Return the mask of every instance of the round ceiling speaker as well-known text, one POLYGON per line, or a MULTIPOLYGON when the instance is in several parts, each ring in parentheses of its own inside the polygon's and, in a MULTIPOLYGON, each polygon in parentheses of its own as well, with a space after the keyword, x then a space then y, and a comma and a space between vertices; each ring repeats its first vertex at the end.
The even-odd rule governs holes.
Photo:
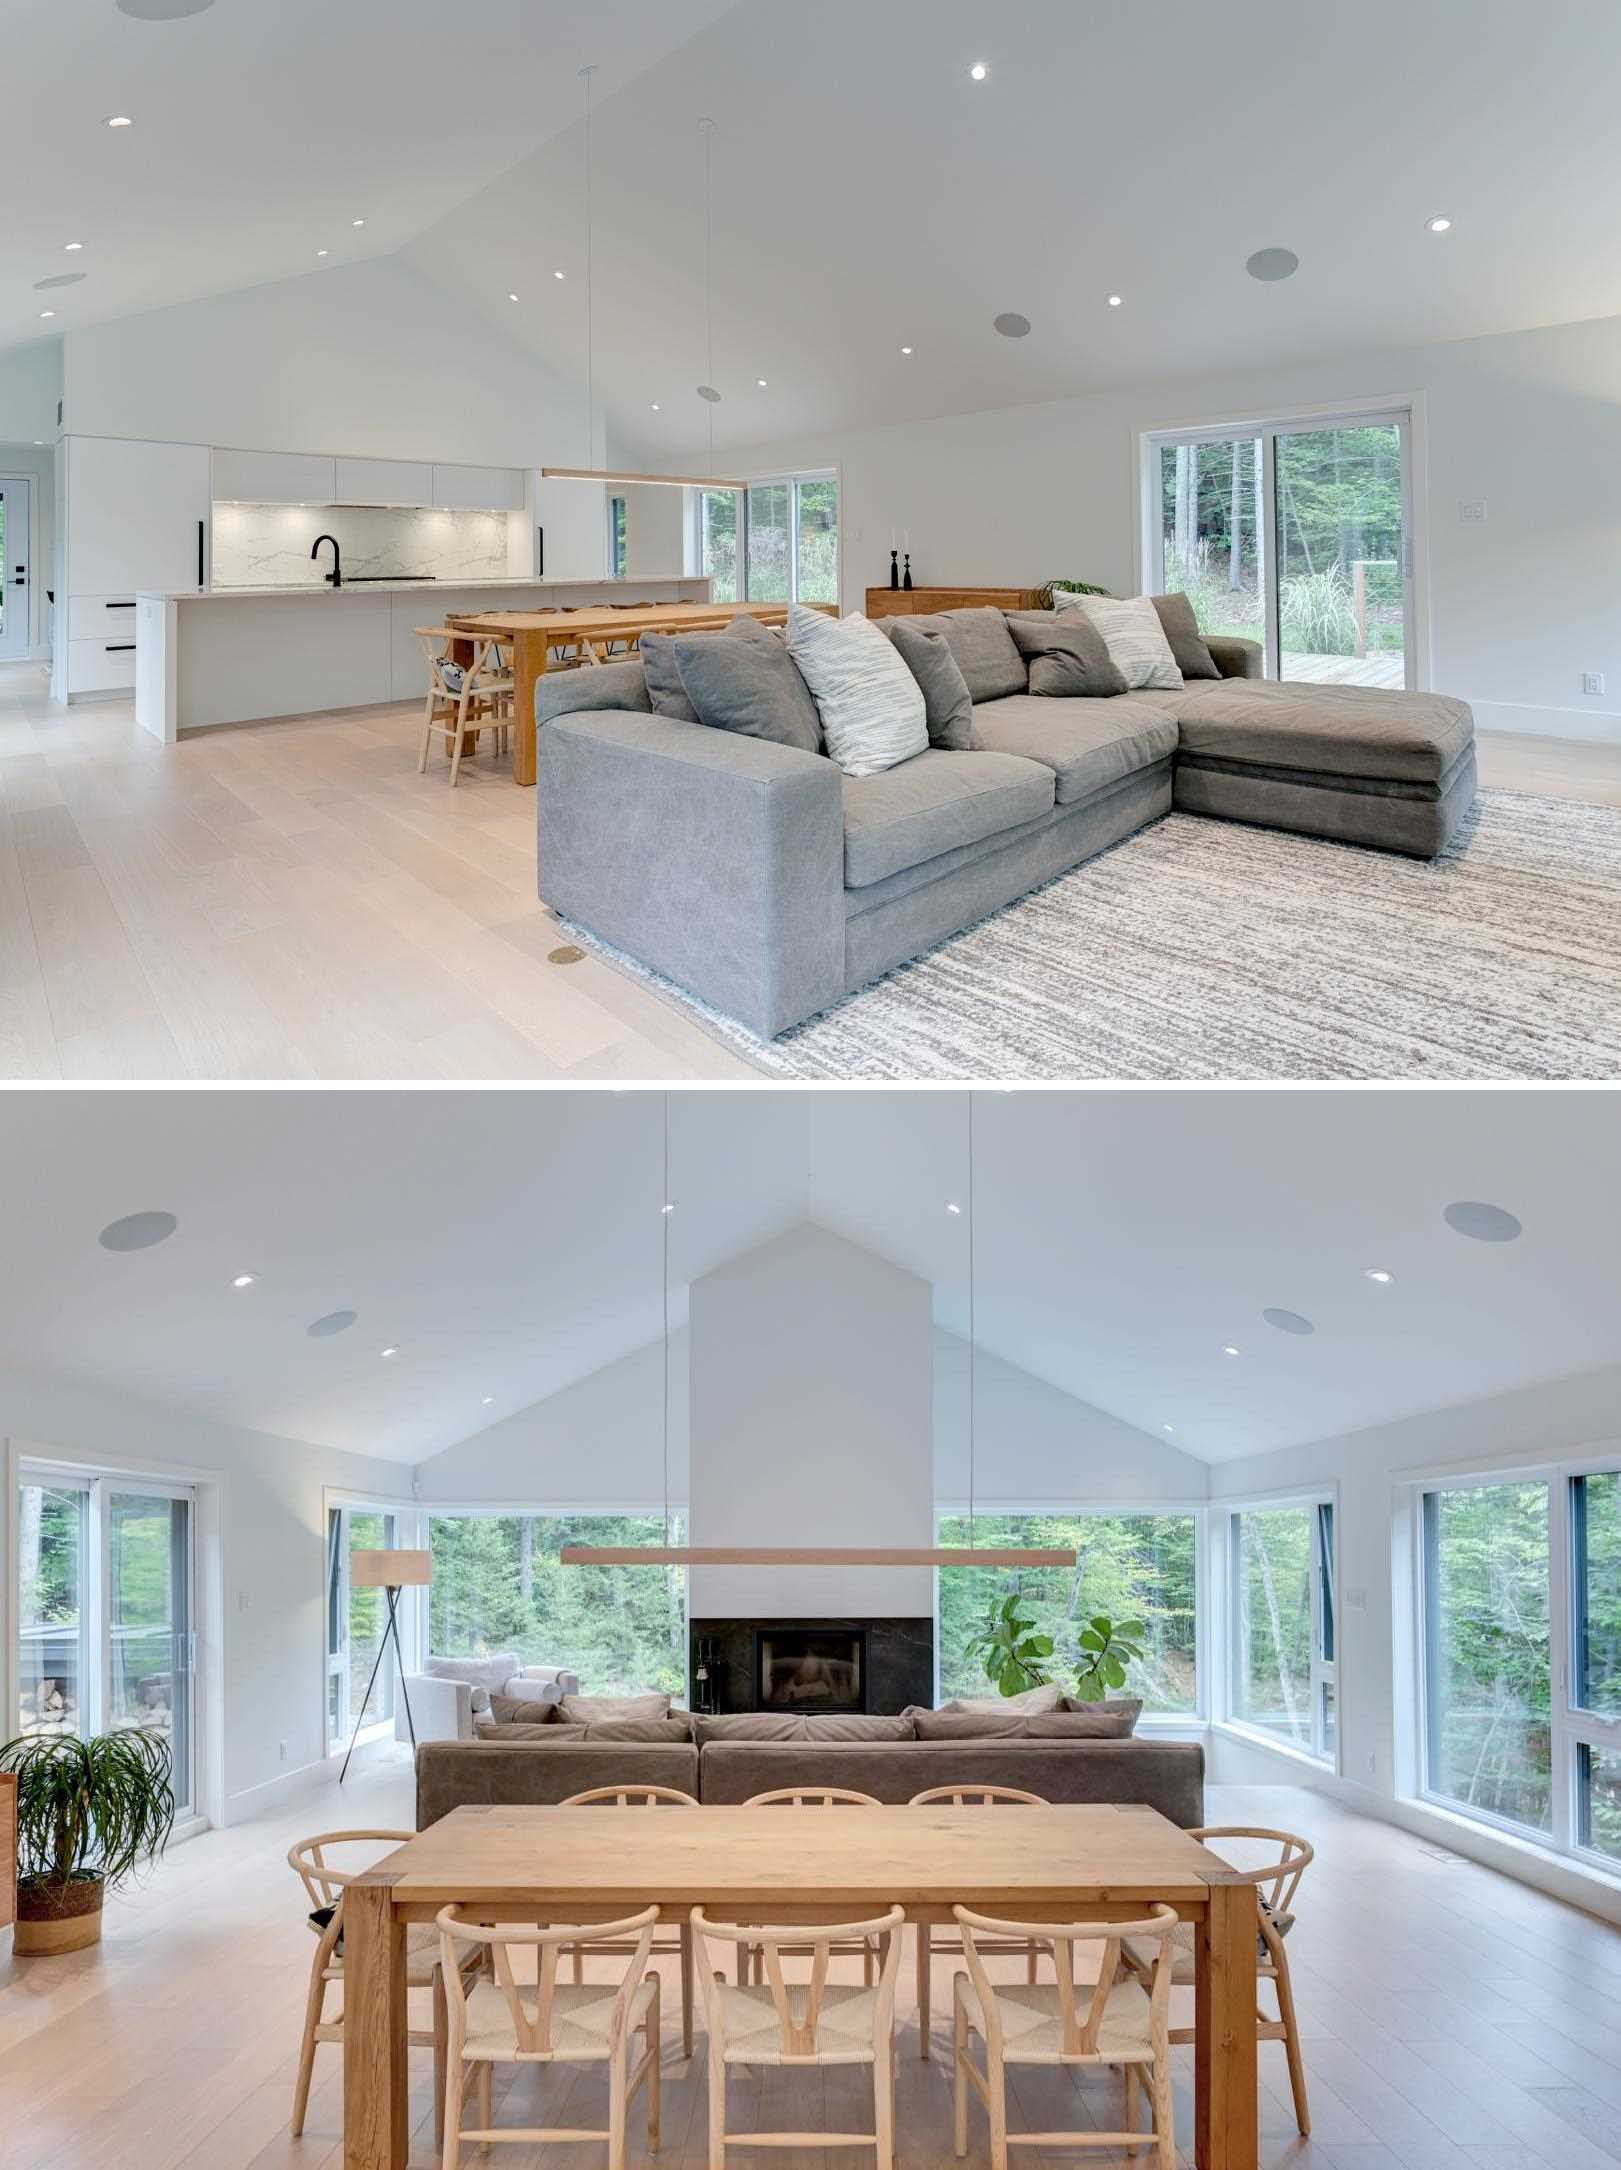
POLYGON ((1254 252, 1246 259, 1246 269, 1251 277, 1264 283, 1271 283, 1289 279, 1299 268, 1299 258, 1292 250, 1279 247, 1267 247, 1254 252))
POLYGON ((1002 312, 993 319, 994 329, 1001 335, 1010 339, 1021 339, 1028 336, 1032 328, 1030 320, 1019 312, 1002 312))
POLYGON ((102 1229, 97 1240, 103 1248, 113 1253, 129 1253, 152 1247, 163 1242, 173 1235, 178 1225, 176 1217, 171 1213, 146 1210, 116 1220, 102 1229))
POLYGON ((719 390, 708 384, 701 384, 696 387, 697 395, 702 399, 711 404, 720 403, 722 396, 719 390))
POLYGON ((358 1313, 351 1309, 341 1309, 325 1315, 312 1322, 306 1329, 307 1337, 320 1339, 330 1338, 351 1328, 357 1321, 358 1313))
POLYGON ((1483 1242, 1504 1243, 1514 1241, 1522 1234, 1522 1222, 1511 1213, 1490 1203, 1478 1201, 1458 1201, 1445 1206, 1443 1217, 1448 1226, 1461 1235, 1483 1242))
POLYGON ((117 8, 127 16, 138 20, 155 21, 175 20, 198 15, 214 4, 214 0, 116 0, 117 8))
POLYGON ((34 283, 34 289, 38 291, 53 290, 72 286, 85 280, 88 275, 83 272, 73 272, 48 277, 34 283))
POLYGON ((1265 1323, 1282 1332, 1298 1336, 1310 1336, 1316 1331, 1312 1322, 1299 1313, 1277 1307, 1268 1307, 1262 1311, 1261 1315, 1265 1323))

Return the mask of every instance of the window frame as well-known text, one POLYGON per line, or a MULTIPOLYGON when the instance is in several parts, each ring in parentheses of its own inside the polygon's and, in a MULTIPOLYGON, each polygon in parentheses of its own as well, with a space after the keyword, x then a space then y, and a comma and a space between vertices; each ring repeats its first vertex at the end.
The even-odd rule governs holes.
MULTIPOLYGON (((391 1678, 392 1694, 386 1714, 372 1718, 356 1740, 348 1683, 350 1659, 349 1609, 351 1594, 349 1563, 354 1546, 347 1533, 351 1513, 372 1513, 391 1518, 395 1529, 390 1549, 413 1549, 418 1545, 422 1517, 413 1503, 381 1496, 328 1489, 324 1496, 322 1602, 322 1724, 328 1758, 346 1752, 353 1740, 360 1745, 394 1737, 400 1679, 419 1668, 415 1609, 406 1595, 396 1608, 401 1649, 391 1678), (337 1549, 338 1593, 343 1635, 335 1651, 331 1635, 334 1552, 332 1534, 335 1517, 340 1523, 343 1538, 337 1549), (344 1683, 335 1722, 331 1702, 331 1682, 335 1676, 344 1683)), ((377 1708, 375 1691, 370 1708, 377 1708)))
POLYGON ((737 498, 736 546, 737 602, 762 600, 749 593, 749 497, 755 489, 783 486, 788 490, 787 568, 789 604, 801 601, 799 586, 801 491, 804 484, 832 481, 837 495, 837 525, 834 538, 834 584, 836 604, 842 596, 844 499, 841 470, 836 466, 774 472, 748 476, 739 490, 696 487, 690 492, 694 560, 698 577, 710 578, 704 563, 705 497, 722 493, 737 498))
POLYGON ((1212 1533, 1216 1554, 1214 1582, 1219 1590, 1219 1640, 1221 1670, 1220 1725, 1247 1740, 1338 1775, 1342 1774, 1345 1715, 1339 1672, 1339 1643, 1345 1614, 1340 1583, 1343 1528, 1338 1484, 1221 1500, 1212 1533), (1245 1513, 1300 1511, 1310 1516, 1311 1556, 1309 1595, 1311 1618, 1311 1655, 1308 1674, 1311 1701, 1311 1748, 1300 1746, 1248 1720, 1238 1709, 1240 1578, 1237 1571, 1241 1518, 1245 1513), (1331 1743, 1324 1722, 1324 1689, 1332 1690, 1335 1716, 1331 1743), (1323 1512, 1327 1509, 1330 1535, 1325 1546, 1323 1512), (1325 1646, 1324 1621, 1329 1621, 1331 1650, 1325 1646))
MULTIPOLYGON (((989 1518, 1062 1514, 1076 1519, 1189 1518, 1194 1532, 1195 1709, 1185 1712, 1143 1710, 1135 1731, 1180 1736, 1192 1732, 1203 1733, 1210 1721, 1210 1582, 1207 1555, 1210 1502, 1185 1499, 1071 1502, 1047 1500, 976 1502, 976 1514, 989 1518)), ((939 1700, 941 1646, 940 1575, 949 1570, 933 1568, 932 1612, 935 1650, 935 1698, 939 1700)), ((967 1519, 970 1502, 937 1497, 934 1503, 935 1544, 939 1545, 941 1522, 948 1518, 967 1519)))
POLYGON ((1433 1470, 1409 1479, 1407 1489, 1412 1594, 1412 1798, 1419 1804, 1621 1881, 1621 1859, 1580 1842, 1582 1749, 1621 1754, 1621 1718, 1609 1719, 1575 1702, 1581 1578, 1577 1572, 1575 1480, 1594 1475, 1621 1475, 1621 1442, 1601 1443, 1580 1456, 1539 1463, 1515 1463, 1461 1471, 1433 1470), (1429 1495, 1514 1483, 1541 1483, 1547 1488, 1548 1525, 1549 1710, 1551 1830, 1544 1832, 1438 1792, 1430 1784, 1430 1604, 1425 1502, 1429 1495))

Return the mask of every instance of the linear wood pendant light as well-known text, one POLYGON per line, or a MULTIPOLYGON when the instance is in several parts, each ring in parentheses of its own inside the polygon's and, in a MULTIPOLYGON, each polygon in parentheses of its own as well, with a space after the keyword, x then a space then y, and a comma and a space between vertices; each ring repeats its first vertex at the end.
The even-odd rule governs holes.
POLYGON ((1074 1567, 1078 1558, 1074 1548, 997 1547, 977 1548, 973 1542, 975 1523, 975 1267, 973 1095, 968 1094, 969 1336, 969 1547, 764 1546, 760 1547, 672 1545, 669 1541, 669 1386, 670 1382, 669 1243, 673 1206, 669 1186, 669 1092, 663 1096, 663 1197, 661 1201, 663 1283, 663 1456, 664 1544, 650 1547, 572 1545, 561 1548, 559 1558, 563 1566, 684 1566, 975 1567, 1022 1568, 1074 1567))
MULTIPOLYGON (((594 305, 591 118, 591 80, 596 68, 590 64, 578 71, 585 84, 585 159, 588 454, 594 454, 594 305)), ((743 491, 749 485, 739 479, 579 467, 543 466, 540 471, 543 480, 569 480, 611 484, 655 485, 743 491)), ((713 407, 721 397, 713 387, 713 352, 711 292, 712 202, 710 150, 716 123, 707 119, 699 123, 705 139, 705 314, 709 381, 698 390, 710 408, 708 423, 710 463, 713 467, 713 407)))

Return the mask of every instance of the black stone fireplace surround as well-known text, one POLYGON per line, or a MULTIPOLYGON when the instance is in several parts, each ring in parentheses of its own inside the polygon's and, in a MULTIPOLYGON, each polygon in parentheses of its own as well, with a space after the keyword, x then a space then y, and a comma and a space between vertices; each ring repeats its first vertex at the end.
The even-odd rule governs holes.
POLYGON ((934 1621, 927 1617, 802 1619, 798 1618, 692 1619, 689 1624, 689 1688, 692 1710, 712 1714, 771 1713, 814 1715, 856 1710, 869 1714, 896 1715, 911 1705, 931 1706, 934 1692, 934 1621), (858 1697, 840 1700, 835 1686, 824 1699, 767 1702, 761 1688, 761 1640, 768 1637, 779 1660, 803 1637, 808 1650, 821 1653, 836 1645, 852 1645, 859 1654, 860 1684, 858 1697))

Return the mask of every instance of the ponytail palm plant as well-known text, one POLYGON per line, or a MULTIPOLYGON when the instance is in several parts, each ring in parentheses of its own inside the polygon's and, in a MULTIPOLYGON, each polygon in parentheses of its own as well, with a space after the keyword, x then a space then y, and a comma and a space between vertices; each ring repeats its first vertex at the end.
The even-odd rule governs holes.
POLYGON ((85 1741, 66 1735, 20 1737, 0 1748, 0 1769, 17 1777, 18 1951, 73 1949, 98 1938, 102 1897, 165 1847, 175 1818, 171 1745, 156 1733, 131 1728, 85 1741), (29 1926, 38 1926, 43 1933, 30 1943, 29 1926))

